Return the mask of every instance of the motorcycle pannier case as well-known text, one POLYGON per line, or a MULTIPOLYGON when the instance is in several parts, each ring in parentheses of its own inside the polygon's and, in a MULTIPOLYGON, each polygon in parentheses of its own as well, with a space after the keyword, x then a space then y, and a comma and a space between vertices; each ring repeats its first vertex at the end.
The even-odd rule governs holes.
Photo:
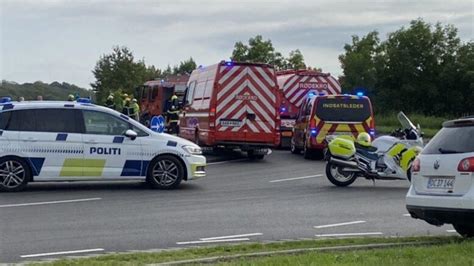
POLYGON ((353 141, 345 138, 342 138, 338 137, 331 141, 328 145, 329 150, 332 156, 338 157, 342 158, 347 159, 351 157, 356 153, 356 149, 353 141))

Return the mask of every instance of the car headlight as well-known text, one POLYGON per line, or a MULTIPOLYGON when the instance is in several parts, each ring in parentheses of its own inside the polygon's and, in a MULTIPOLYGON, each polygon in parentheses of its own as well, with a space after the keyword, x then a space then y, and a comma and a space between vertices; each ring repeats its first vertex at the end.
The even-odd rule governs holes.
POLYGON ((186 145, 181 147, 187 152, 192 155, 200 155, 202 154, 202 150, 201 148, 197 146, 186 145))

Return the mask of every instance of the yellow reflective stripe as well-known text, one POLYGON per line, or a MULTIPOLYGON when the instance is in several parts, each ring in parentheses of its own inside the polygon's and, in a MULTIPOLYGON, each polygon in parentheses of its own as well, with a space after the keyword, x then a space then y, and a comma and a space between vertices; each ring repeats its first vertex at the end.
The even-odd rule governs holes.
POLYGON ((358 133, 366 132, 365 127, 364 129, 363 125, 359 124, 357 124, 353 126, 356 128, 356 129, 358 133))
POLYGON ((105 166, 106 160, 104 159, 65 159, 59 176, 81 176, 94 177, 98 177, 102 176, 103 170, 105 166))
POLYGON ((352 131, 349 125, 347 124, 338 124, 338 125, 335 130, 335 132, 350 132, 352 131))
POLYGON ((319 134, 316 137, 317 143, 322 143, 324 140, 328 132, 332 125, 333 124, 329 124, 325 123, 319 132, 316 132, 319 134))

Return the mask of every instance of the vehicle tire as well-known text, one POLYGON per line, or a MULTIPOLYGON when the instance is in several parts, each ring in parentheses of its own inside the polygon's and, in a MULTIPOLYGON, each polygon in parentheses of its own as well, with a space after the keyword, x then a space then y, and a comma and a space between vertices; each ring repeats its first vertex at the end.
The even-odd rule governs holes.
POLYGON ((411 173, 411 168, 412 170, 411 165, 407 171, 407 178, 410 183, 411 183, 411 176, 412 178, 411 173))
POLYGON ((15 192, 23 190, 31 179, 31 171, 29 167, 25 161, 19 158, 15 157, 5 157, 0 159, 0 191, 11 192, 15 192))
POLYGON ((306 138, 304 142, 303 155, 305 159, 307 159, 311 160, 314 159, 315 155, 314 157, 314 151, 308 148, 306 138))
POLYGON ((342 167, 336 165, 330 162, 329 161, 326 165, 326 175, 329 181, 333 184, 337 186, 343 187, 351 185, 357 178, 357 177, 354 173, 342 172, 341 169, 342 167))
POLYGON ((474 237, 474 225, 470 224, 453 224, 454 229, 455 227, 456 232, 462 236, 467 238, 471 238, 474 237))
POLYGON ((185 173, 185 168, 183 164, 180 160, 173 156, 169 155, 164 155, 153 159, 148 168, 147 178, 147 182, 154 188, 163 189, 173 189, 178 187, 184 177, 185 173))
POLYGON ((292 154, 300 154, 301 150, 298 148, 297 148, 295 143, 293 139, 291 139, 290 144, 290 150, 292 154))
POLYGON ((255 154, 255 151, 253 150, 248 150, 247 153, 248 158, 254 160, 261 160, 263 159, 265 155, 263 154, 255 154))

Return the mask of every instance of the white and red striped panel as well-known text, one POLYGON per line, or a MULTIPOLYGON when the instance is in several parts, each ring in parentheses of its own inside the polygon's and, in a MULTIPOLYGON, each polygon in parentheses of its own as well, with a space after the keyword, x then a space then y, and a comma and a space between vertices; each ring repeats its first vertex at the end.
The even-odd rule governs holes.
POLYGON ((217 130, 221 132, 242 132, 245 128, 254 133, 275 133, 275 127, 276 105, 277 98, 275 88, 275 72, 273 69, 259 66, 239 65, 221 66, 219 76, 219 89, 217 95, 217 106, 216 110, 217 124, 217 130), (226 120, 241 121, 240 125, 227 126, 220 124, 221 119, 226 120), (250 120, 246 118, 249 113, 255 115, 255 120, 250 120))
POLYGON ((341 87, 338 81, 334 77, 330 76, 319 76, 309 75, 311 76, 303 75, 291 74, 289 75, 279 76, 278 79, 279 86, 283 93, 285 97, 290 103, 295 105, 296 107, 300 107, 304 100, 310 90, 315 90, 319 92, 319 93, 324 92, 330 95, 337 94, 341 94, 341 87), (316 89, 310 88, 310 86, 306 88, 302 88, 306 84, 314 84, 319 87, 316 89))

